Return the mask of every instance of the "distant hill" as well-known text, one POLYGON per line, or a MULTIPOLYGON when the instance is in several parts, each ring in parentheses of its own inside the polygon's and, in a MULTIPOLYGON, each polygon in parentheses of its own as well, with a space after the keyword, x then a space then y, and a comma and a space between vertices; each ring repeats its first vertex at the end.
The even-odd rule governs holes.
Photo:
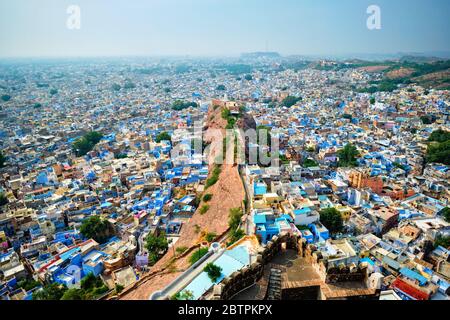
POLYGON ((431 63, 443 60, 446 60, 438 57, 428 56, 427 56, 407 55, 406 56, 402 56, 399 60, 399 62, 404 62, 423 63, 431 63))
POLYGON ((242 56, 240 57, 249 59, 262 58, 278 58, 282 56, 279 53, 275 52, 252 52, 250 53, 244 53, 240 55, 242 56))

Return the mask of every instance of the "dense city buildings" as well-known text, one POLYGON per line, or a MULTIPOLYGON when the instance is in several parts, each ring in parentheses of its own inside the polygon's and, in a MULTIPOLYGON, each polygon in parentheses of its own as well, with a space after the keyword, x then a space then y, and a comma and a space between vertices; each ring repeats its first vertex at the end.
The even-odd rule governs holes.
POLYGON ((402 59, 383 61, 309 60, 299 57, 284 57, 274 53, 252 53, 239 58, 205 59, 181 58, 65 59, 35 62, 7 60, 0 62, 0 298, 7 300, 61 300, 100 299, 253 300, 302 299, 449 300, 450 288, 450 96, 448 79, 449 61, 408 62, 402 59))

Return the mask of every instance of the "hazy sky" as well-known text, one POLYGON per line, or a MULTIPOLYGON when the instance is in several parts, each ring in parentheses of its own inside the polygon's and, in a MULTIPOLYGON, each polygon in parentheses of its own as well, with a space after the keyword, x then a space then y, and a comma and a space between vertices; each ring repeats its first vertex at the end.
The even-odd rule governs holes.
POLYGON ((313 54, 378 53, 450 51, 450 1, 446 0, 0 0, 0 57, 47 56, 106 56, 129 55, 237 55, 243 52, 260 51, 277 51, 283 54, 313 54), (371 3, 380 6, 382 29, 369 31, 366 26, 367 15, 366 10, 371 3), (71 30, 66 27, 67 7, 73 4, 81 8, 81 30, 71 30))

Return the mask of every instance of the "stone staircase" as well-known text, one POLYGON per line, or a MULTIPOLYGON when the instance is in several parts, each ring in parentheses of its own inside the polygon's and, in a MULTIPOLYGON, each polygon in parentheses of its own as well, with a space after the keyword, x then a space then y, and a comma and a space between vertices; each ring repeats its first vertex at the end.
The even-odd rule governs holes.
POLYGON ((270 271, 269 281, 268 285, 267 300, 281 300, 281 292, 282 274, 282 270, 275 268, 271 268, 270 271))

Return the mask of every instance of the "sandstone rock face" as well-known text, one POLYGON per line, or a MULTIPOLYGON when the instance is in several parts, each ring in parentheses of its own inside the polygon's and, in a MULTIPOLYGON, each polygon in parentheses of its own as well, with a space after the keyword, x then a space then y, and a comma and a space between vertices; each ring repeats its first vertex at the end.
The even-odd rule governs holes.
MULTIPOLYGON (((198 209, 189 222, 183 226, 179 239, 175 245, 175 250, 170 249, 151 269, 153 273, 165 269, 173 257, 176 247, 186 247, 190 248, 196 245, 200 239, 199 229, 205 232, 213 232, 220 236, 226 233, 228 229, 228 218, 230 209, 243 207, 243 201, 245 197, 245 191, 238 171, 238 167, 231 164, 225 164, 221 166, 221 173, 216 184, 207 189, 205 193, 212 194, 212 199, 208 202, 209 210, 202 215, 198 209)), ((217 134, 217 130, 225 134, 226 121, 221 116, 221 107, 214 110, 211 106, 207 118, 205 140, 210 143, 209 155, 209 161, 210 173, 214 167, 213 160, 221 153, 222 137, 217 134)), ((123 295, 120 299, 147 299, 154 292, 166 286, 175 278, 173 272, 168 271, 151 279, 143 279, 141 284, 131 291, 123 295)), ((174 265, 177 270, 186 270, 189 266, 188 259, 189 255, 180 258, 176 258, 174 265)), ((202 200, 198 208, 201 208, 204 204, 202 200)))

